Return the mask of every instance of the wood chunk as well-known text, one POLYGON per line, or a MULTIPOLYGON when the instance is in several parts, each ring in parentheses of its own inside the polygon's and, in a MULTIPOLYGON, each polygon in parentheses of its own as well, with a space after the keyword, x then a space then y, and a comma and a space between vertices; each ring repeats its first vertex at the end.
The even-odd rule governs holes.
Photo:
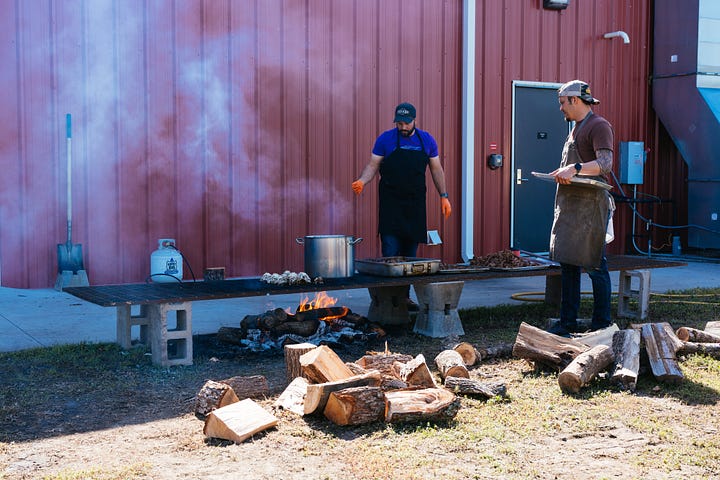
POLYGON ((220 327, 216 335, 218 341, 234 345, 243 345, 242 341, 246 339, 247 335, 247 331, 241 328, 233 327, 220 327))
POLYGON ((440 374, 441 378, 445 379, 448 377, 456 377, 469 378, 469 374, 462 357, 456 350, 444 350, 437 355, 434 360, 440 374))
POLYGON ((619 331, 619 328, 615 323, 609 327, 573 337, 573 339, 582 343, 589 347, 593 347, 599 345, 605 345, 612 348, 613 337, 615 333, 619 331))
POLYGON ((690 354, 701 353, 712 357, 720 360, 720 343, 706 343, 688 342, 684 342, 683 346, 678 350, 677 354, 682 355, 686 355, 690 354))
POLYGON ((478 361, 486 360, 492 358, 508 357, 512 356, 513 348, 513 343, 507 343, 503 342, 498 344, 482 348, 477 349, 478 361))
POLYGON ((296 377, 286 388, 277 399, 274 404, 274 406, 290 411, 299 415, 304 415, 304 400, 307 392, 308 382, 304 377, 296 377))
POLYGON ((362 386, 339 390, 331 393, 324 409, 324 416, 337 425, 356 425, 370 423, 383 420, 385 409, 385 401, 383 392, 379 387, 369 386, 362 386))
POLYGON ((476 380, 469 379, 458 377, 449 377, 445 379, 444 387, 457 394, 476 396, 481 396, 487 398, 492 398, 496 396, 500 396, 504 397, 506 394, 506 389, 505 384, 501 382, 492 384, 482 383, 476 380))
POLYGON ((462 358, 464 363, 467 367, 475 365, 479 359, 478 353, 474 346, 467 342, 462 342, 455 345, 452 349, 460 354, 462 358))
POLYGON ((351 371, 338 356, 333 350, 326 346, 322 345, 300 356, 299 360, 304 376, 312 383, 325 383, 345 379, 353 376, 351 371))
POLYGON ((368 370, 373 369, 378 370, 383 373, 389 375, 396 375, 394 364, 397 362, 405 364, 413 359, 411 355, 395 353, 369 352, 355 362, 360 366, 368 370))
POLYGON ((708 321, 706 324, 704 331, 711 334, 720 336, 720 321, 708 321))
POLYGON ((267 379, 261 375, 254 375, 252 376, 235 376, 221 381, 219 382, 230 386, 236 394, 238 399, 252 398, 259 399, 267 397, 269 390, 267 379))
POLYGON ((575 357, 590 348, 579 341, 558 336, 522 322, 519 329, 513 348, 513 356, 535 362, 550 368, 560 371, 569 365, 575 357))
POLYGON ((446 421, 455 417, 460 407, 460 399, 447 389, 437 388, 410 390, 401 390, 389 392, 385 392, 385 421, 394 423, 401 422, 432 421, 446 421))
POLYGON ((204 436, 229 440, 240 443, 255 434, 277 425, 278 419, 251 399, 247 399, 216 409, 207 416, 203 430, 204 436))
POLYGON ((400 364, 399 378, 409 386, 419 386, 425 388, 436 388, 437 386, 433 377, 426 363, 425 358, 422 354, 419 354, 411 361, 405 364, 400 364))
POLYGON ((204 417, 214 410, 239 401, 239 400, 232 388, 227 384, 209 380, 203 386, 198 393, 196 398, 195 411, 197 416, 204 417))
POLYGON ((640 345, 641 335, 639 330, 631 329, 624 329, 616 332, 613 337, 612 344, 613 351, 615 358, 615 362, 611 381, 631 391, 635 390, 640 367, 640 345))
POLYGON ((303 375, 303 371, 299 360, 302 355, 317 348, 317 346, 311 343, 301 343, 297 344, 284 345, 284 357, 286 372, 286 378, 288 382, 292 382, 294 379, 303 375))
POLYGON ((354 376, 337 381, 318 384, 308 384, 304 404, 303 415, 309 415, 318 412, 323 412, 330 394, 330 393, 347 388, 366 386, 380 386, 382 374, 376 370, 372 370, 365 374, 354 376))
MULTIPOLYGON (((675 353, 678 349, 675 342, 677 339, 669 324, 664 325, 660 323, 647 323, 641 325, 641 337, 647 353, 652 372, 658 380, 671 383, 676 383, 681 381, 684 377, 678 365, 675 353)), ((682 348, 682 341, 680 345, 682 348)))
POLYGON ((708 332, 688 327, 681 327, 677 329, 676 334, 679 339, 684 342, 707 343, 720 343, 720 335, 716 335, 708 332))
POLYGON ((353 374, 354 375, 358 375, 363 374, 368 372, 368 370, 353 362, 346 362, 346 364, 353 374))
POLYGON ((598 345, 585 352, 578 355, 558 376, 558 383, 563 392, 578 393, 582 387, 586 385, 600 372, 606 369, 614 360, 612 348, 606 345, 598 345))

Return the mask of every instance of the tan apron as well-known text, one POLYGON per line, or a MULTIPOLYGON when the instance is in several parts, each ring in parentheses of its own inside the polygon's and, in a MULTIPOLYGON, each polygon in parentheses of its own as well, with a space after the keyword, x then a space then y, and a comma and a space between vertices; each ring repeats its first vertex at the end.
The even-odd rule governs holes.
MULTIPOLYGON (((580 266, 590 269, 599 267, 603 256, 610 205, 610 194, 604 189, 596 187, 558 184, 555 198, 554 217, 550 241, 550 255, 553 260, 562 263, 580 266)), ((561 167, 582 163, 574 138, 570 137, 565 145, 562 156, 561 167)), ((600 177, 586 177, 602 181, 600 177)))

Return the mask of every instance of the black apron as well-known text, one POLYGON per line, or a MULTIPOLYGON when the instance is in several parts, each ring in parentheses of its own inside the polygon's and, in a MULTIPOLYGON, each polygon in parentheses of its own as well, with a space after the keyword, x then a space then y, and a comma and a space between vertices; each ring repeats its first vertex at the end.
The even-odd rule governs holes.
MULTIPOLYGON (((604 189, 596 187, 558 184, 556 193, 553 224, 550 241, 550 256, 554 261, 593 269, 599 267, 603 256, 610 204, 609 193, 604 189)), ((579 154, 573 133, 568 136, 562 155, 561 167, 583 162, 579 154)), ((603 181, 602 177, 582 177, 603 181)), ((575 135, 585 126, 583 121, 575 135)), ((586 121, 592 113, 585 118, 586 121)))
POLYGON ((426 171, 429 160, 420 134, 416 131, 421 146, 420 150, 400 149, 400 132, 398 132, 397 147, 392 153, 383 159, 379 168, 380 177, 379 188, 379 233, 392 235, 418 243, 425 243, 427 239, 426 210, 426 171))

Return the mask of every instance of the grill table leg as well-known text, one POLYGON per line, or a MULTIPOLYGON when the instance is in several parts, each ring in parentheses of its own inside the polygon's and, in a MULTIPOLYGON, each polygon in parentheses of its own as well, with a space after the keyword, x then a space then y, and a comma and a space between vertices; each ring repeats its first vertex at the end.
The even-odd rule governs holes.
POLYGON ((420 307, 413 332, 435 338, 441 338, 453 335, 464 335, 464 330, 457 309, 464 282, 458 282, 419 284, 414 285, 420 307))
POLYGON ((169 303, 148 305, 150 319, 152 360, 154 364, 162 366, 183 365, 192 365, 193 361, 192 331, 191 324, 191 301, 181 303, 169 303), (168 329, 167 315, 171 311, 176 311, 177 322, 175 329, 168 329))
POLYGON ((140 326, 140 342, 144 344, 148 344, 149 327, 150 319, 148 314, 147 305, 140 305, 140 315, 132 315, 131 310, 132 306, 128 304, 117 306, 117 317, 116 325, 117 343, 124 349, 130 349, 132 345, 132 337, 131 328, 136 325, 140 326))
POLYGON ((410 286, 401 286, 367 287, 371 298, 371 304, 368 311, 368 320, 383 325, 404 325, 409 323, 410 319, 407 306, 407 301, 410 286))

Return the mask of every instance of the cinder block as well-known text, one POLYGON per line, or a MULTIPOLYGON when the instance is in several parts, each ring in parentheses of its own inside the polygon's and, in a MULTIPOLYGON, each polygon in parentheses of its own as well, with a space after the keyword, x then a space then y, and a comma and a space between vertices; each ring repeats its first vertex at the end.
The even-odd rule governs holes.
POLYGON ((618 300, 618 317, 625 317, 636 318, 642 320, 646 320, 649 303, 650 285, 650 270, 634 270, 620 271, 619 277, 618 300), (634 311, 630 305, 630 300, 637 300, 638 308, 634 311), (633 285, 633 279, 637 279, 637 289, 633 285))
POLYGON ((413 285, 417 296, 420 309, 417 316, 414 328, 414 332, 435 338, 442 338, 454 335, 460 336, 465 334, 457 309, 464 282, 455 282, 418 284, 413 285))

